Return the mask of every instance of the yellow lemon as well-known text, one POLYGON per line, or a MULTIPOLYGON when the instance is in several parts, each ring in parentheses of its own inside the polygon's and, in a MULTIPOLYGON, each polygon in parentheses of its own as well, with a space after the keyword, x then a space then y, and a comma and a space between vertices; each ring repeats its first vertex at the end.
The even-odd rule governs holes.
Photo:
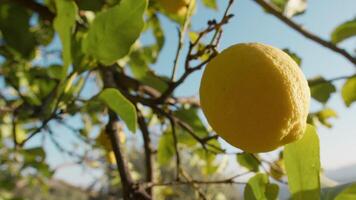
MULTIPOLYGON (((171 14, 177 15, 180 16, 185 16, 188 10, 188 8, 190 1, 194 1, 196 0, 157 0, 161 7, 167 12, 171 14)), ((191 2, 193 3, 195 2, 191 2)))
POLYGON ((202 109, 209 123, 219 136, 226 140, 230 144, 243 150, 252 153, 264 152, 273 150, 280 146, 297 140, 302 137, 306 124, 310 100, 310 93, 307 81, 301 70, 291 57, 281 50, 267 45, 256 43, 247 43, 234 45, 224 50, 208 64, 203 74, 200 87, 200 97, 202 109))

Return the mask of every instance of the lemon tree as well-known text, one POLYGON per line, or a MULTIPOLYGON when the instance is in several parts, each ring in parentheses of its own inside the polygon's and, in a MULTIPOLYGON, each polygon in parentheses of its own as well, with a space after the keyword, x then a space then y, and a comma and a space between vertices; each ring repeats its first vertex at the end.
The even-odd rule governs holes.
MULTIPOLYGON (((356 100, 356 79, 353 73, 338 77, 329 76, 304 77, 303 72, 308 67, 293 49, 293 45, 273 47, 251 39, 234 37, 234 42, 227 41, 225 34, 239 28, 238 23, 249 23, 249 19, 237 17, 237 26, 231 23, 239 13, 239 1, 231 0, 5 0, 0 2, 0 200, 45 199, 81 199, 70 194, 80 193, 91 199, 155 200, 166 199, 213 199, 222 200, 231 199, 264 200, 286 199, 307 200, 355 199, 355 183, 337 185, 332 181, 326 182, 320 162, 320 144, 317 132, 319 125, 330 129, 334 124, 331 118, 342 117, 328 101, 338 95, 344 102, 346 107, 353 107, 356 100), (58 181, 59 176, 71 182, 87 184, 85 191, 58 181), (196 88, 192 97, 186 94, 185 88, 196 88), (57 187, 71 190, 60 195, 57 187)), ((273 15, 306 38, 321 45, 355 66, 356 58, 351 50, 342 48, 355 37, 355 19, 347 19, 330 32, 330 37, 320 37, 295 23, 293 17, 307 12, 307 0, 253 0, 266 15, 273 15)), ((264 30, 256 33, 264 36, 264 30)), ((257 14, 254 22, 259 23, 257 14)))

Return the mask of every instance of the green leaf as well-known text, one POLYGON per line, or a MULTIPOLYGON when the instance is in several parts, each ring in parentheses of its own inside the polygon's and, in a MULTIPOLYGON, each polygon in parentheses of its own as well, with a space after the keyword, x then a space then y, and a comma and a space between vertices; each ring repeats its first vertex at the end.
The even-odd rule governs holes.
POLYGON ((160 137, 157 149, 157 155, 158 163, 163 166, 163 165, 167 165, 175 154, 173 139, 172 133, 170 132, 166 132, 160 137))
POLYGON ((325 80, 325 79, 321 77, 317 77, 308 81, 310 89, 311 95, 313 98, 321 103, 326 103, 329 99, 332 93, 336 92, 336 90, 335 86, 331 83, 325 80))
POLYGON ((292 17, 304 13, 307 7, 307 0, 271 0, 272 3, 279 8, 281 12, 283 12, 284 15, 288 17, 292 17))
POLYGON ((189 109, 182 108, 174 112, 174 115, 186 123, 193 129, 195 134, 201 138, 207 137, 209 134, 209 133, 199 117, 197 111, 198 113, 198 109, 194 107, 187 108, 189 109))
POLYGON ((136 130, 137 115, 136 111, 135 106, 120 93, 117 89, 109 88, 108 89, 104 89, 99 95, 99 99, 103 101, 109 108, 116 112, 119 116, 126 124, 129 129, 133 132, 137 131, 136 130))
POLYGON ((325 108, 317 112, 311 113, 308 116, 308 123, 309 123, 316 126, 320 123, 326 127, 331 129, 332 125, 328 120, 331 118, 337 118, 337 114, 333 109, 329 108, 325 108))
POLYGON ((139 36, 144 26, 143 15, 147 5, 147 0, 122 0, 119 4, 105 11, 98 14, 94 20, 84 41, 83 48, 85 53, 92 56, 104 64, 109 65, 128 54, 131 47, 139 36))
POLYGON ((304 13, 307 7, 307 0, 288 0, 288 1, 284 9, 284 10, 283 14, 288 17, 292 17, 304 13))
POLYGON ((259 170, 259 163, 254 157, 254 155, 246 152, 242 152, 244 153, 238 153, 236 158, 238 163, 242 166, 246 168, 251 171, 256 172, 260 171, 259 170))
POLYGON ((273 200, 277 199, 278 195, 279 189, 278 185, 274 184, 270 184, 269 181, 268 177, 266 174, 258 173, 257 174, 248 180, 248 182, 245 187, 244 192, 244 199, 247 200, 273 200))
POLYGON ((279 190, 279 186, 277 184, 269 183, 266 188, 266 196, 268 200, 274 200, 278 199, 279 190))
POLYGON ((290 191, 292 195, 293 199, 300 200, 308 199, 309 200, 320 200, 320 164, 319 145, 319 141, 317 133, 315 128, 311 125, 307 125, 303 138, 293 143, 285 145, 284 156, 285 164, 288 180, 290 191))
POLYGON ((71 60, 71 36, 72 30, 75 24, 75 20, 77 12, 77 8, 75 2, 70 0, 55 0, 55 1, 57 12, 56 18, 54 20, 54 27, 57 33, 58 33, 61 40, 62 45, 63 59, 64 71, 66 74, 69 64, 70 66, 71 60))
POLYGON ((342 192, 351 186, 351 187, 356 185, 356 183, 348 183, 346 184, 339 185, 332 187, 322 188, 321 193, 321 200, 336 200, 336 197, 342 192))
POLYGON ((353 184, 345 189, 338 195, 337 196, 335 199, 336 200, 352 200, 356 199, 356 183, 353 184))
POLYGON ((343 41, 344 40, 354 36, 356 36, 356 17, 355 19, 345 22, 338 26, 331 34, 331 41, 335 44, 336 44, 343 41))
POLYGON ((5 42, 5 47, 9 47, 19 53, 25 58, 31 58, 34 54, 36 43, 34 34, 30 30, 30 26, 29 22, 30 20, 31 14, 28 10, 23 7, 16 5, 18 4, 6 3, 0 3, 0 27, 2 38, 5 42))
POLYGON ((205 6, 212 9, 217 10, 218 6, 217 5, 216 0, 204 0, 202 1, 205 6))
POLYGON ((330 108, 326 108, 322 110, 317 113, 317 116, 320 122, 321 123, 325 126, 329 128, 333 127, 332 126, 328 120, 330 118, 335 118, 337 117, 337 113, 332 109, 330 108))
POLYGON ((346 106, 349 107, 355 100, 356 102, 356 77, 352 77, 347 80, 343 86, 342 89, 341 93, 346 106))
MULTIPOLYGON (((156 13, 149 13, 150 20, 149 21, 149 25, 151 26, 153 34, 154 37, 156 42, 155 43, 155 50, 156 57, 162 48, 164 44, 165 40, 163 29, 161 25, 161 23, 156 13)), ((157 60, 155 59, 152 61, 154 62, 157 60)))
POLYGON ((301 57, 300 57, 295 53, 291 51, 288 49, 283 49, 283 51, 287 53, 299 66, 302 64, 302 60, 301 57))

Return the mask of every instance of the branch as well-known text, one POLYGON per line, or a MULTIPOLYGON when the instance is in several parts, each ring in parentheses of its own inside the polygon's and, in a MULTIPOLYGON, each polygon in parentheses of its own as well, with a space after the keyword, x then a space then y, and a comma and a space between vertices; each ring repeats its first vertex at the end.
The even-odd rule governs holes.
POLYGON ((212 181, 198 180, 192 179, 189 181, 174 181, 158 183, 146 183, 148 184, 144 186, 146 187, 150 187, 169 186, 178 185, 197 184, 205 185, 212 184, 246 184, 246 182, 235 181, 236 178, 240 177, 249 173, 251 172, 246 172, 244 173, 235 175, 231 177, 225 179, 219 180, 210 180, 212 181))
POLYGON ((252 0, 254 1, 273 15, 282 21, 291 28, 303 35, 305 37, 329 49, 343 56, 356 66, 356 57, 354 57, 345 50, 341 48, 338 47, 334 44, 329 41, 324 40, 318 36, 306 30, 299 25, 297 24, 289 18, 284 15, 273 5, 269 3, 264 0, 252 0))
MULTIPOLYGON (((128 162, 125 156, 124 151, 119 141, 118 128, 118 124, 119 120, 116 114, 111 110, 109 110, 109 120, 106 126, 106 132, 111 142, 115 156, 118 170, 120 176, 123 189, 123 194, 124 200, 133 200, 137 199, 142 200, 151 200, 151 198, 146 192, 140 185, 134 183, 127 165, 128 162)), ((104 83, 104 88, 117 88, 113 74, 111 68, 102 67, 101 71, 102 73, 102 79, 104 83)))
POLYGON ((178 141, 176 131, 176 126, 175 128, 176 123, 172 116, 169 116, 168 118, 170 122, 171 125, 174 147, 176 158, 176 180, 179 181, 180 179, 179 177, 181 168, 180 163, 180 156, 178 146, 178 141))
POLYGON ((16 3, 33 11, 39 14, 42 18, 51 22, 52 22, 55 17, 55 14, 50 11, 47 7, 36 2, 32 0, 11 0, 11 1, 16 3))
POLYGON ((221 27, 229 22, 233 15, 228 13, 234 1, 235 0, 230 0, 228 5, 221 20, 217 22, 214 20, 210 20, 208 23, 208 27, 199 33, 196 41, 190 43, 187 55, 185 61, 185 70, 182 76, 176 81, 172 80, 168 83, 168 87, 156 100, 157 103, 161 103, 165 102, 167 98, 171 96, 175 89, 183 83, 189 75, 198 70, 199 70, 209 62, 217 55, 216 46, 220 39, 221 33, 221 27), (193 50, 197 47, 202 37, 214 31, 215 32, 211 40, 210 44, 206 45, 204 48, 193 54, 193 50), (190 65, 191 61, 199 59, 200 56, 205 54, 208 53, 209 55, 207 59, 196 66, 192 67, 190 65))
MULTIPOLYGON (((146 181, 149 182, 153 182, 154 180, 154 166, 153 148, 147 124, 146 125, 145 119, 140 111, 138 109, 138 123, 143 137, 144 145, 145 158, 146 176, 146 181)), ((147 188, 147 190, 148 194, 152 196, 152 190, 151 188, 147 188)))
POLYGON ((348 79, 356 77, 356 74, 351 75, 343 76, 332 78, 333 79, 323 80, 311 82, 309 82, 309 87, 314 86, 325 83, 331 83, 336 81, 348 79))

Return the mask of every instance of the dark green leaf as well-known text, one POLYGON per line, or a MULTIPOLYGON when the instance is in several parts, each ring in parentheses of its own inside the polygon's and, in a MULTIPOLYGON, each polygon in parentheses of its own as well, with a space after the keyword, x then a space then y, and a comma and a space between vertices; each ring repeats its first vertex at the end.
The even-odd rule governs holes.
POLYGON ((139 36, 144 26, 143 15, 147 5, 147 0, 122 0, 119 4, 105 11, 98 14, 92 24, 83 45, 84 51, 87 54, 92 56, 104 64, 113 64, 114 62, 128 54, 131 47, 139 36))
POLYGON ((268 185, 267 183, 266 190, 266 196, 268 200, 274 200, 278 199, 279 190, 279 186, 277 184, 269 183, 268 185))
POLYGON ((99 99, 103 101, 109 108, 116 112, 119 116, 126 124, 129 129, 133 132, 135 132, 137 124, 136 123, 137 119, 137 115, 136 111, 135 106, 120 93, 117 89, 109 88, 108 89, 104 89, 99 95, 99 99))
POLYGON ((346 184, 339 185, 332 187, 322 188, 321 193, 321 200, 335 200, 338 195, 342 192, 349 187, 353 185, 356 185, 356 183, 348 183, 346 184))
POLYGON ((80 10, 86 10, 97 11, 101 10, 102 6, 103 7, 105 3, 105 1, 101 0, 76 0, 76 2, 80 10))
POLYGON ((317 77, 308 81, 311 93, 311 96, 316 100, 322 103, 326 103, 329 99, 332 93, 334 93, 336 90, 335 86, 331 83, 325 80, 325 79, 321 77, 317 77))
POLYGON ((182 108, 174 112, 174 115, 186 123, 193 129, 195 134, 201 138, 207 137, 209 134, 206 128, 197 114, 198 110, 197 108, 192 107, 187 109, 183 108, 182 108))
POLYGON ((356 77, 351 77, 353 78, 349 78, 343 86, 342 89, 341 93, 346 106, 349 107, 355 100, 356 102, 356 77))
POLYGON ((285 145, 284 155, 285 165, 288 178, 288 183, 293 199, 298 200, 302 200, 306 199, 311 200, 320 200, 320 164, 319 145, 319 141, 318 136, 316 130, 312 125, 308 125, 305 131, 303 138, 293 143, 285 145))
POLYGON ((251 171, 256 172, 260 171, 259 170, 259 161, 256 160, 256 158, 254 158, 254 155, 249 153, 244 152, 242 153, 238 153, 237 156, 237 162, 242 166, 246 168, 251 171))
POLYGON ((30 25, 29 23, 31 15, 28 10, 23 7, 16 5, 18 4, 6 3, 0 3, 0 27, 1 33, 7 47, 9 47, 19 53, 25 58, 31 58, 34 54, 35 47, 36 43, 34 35, 30 30, 30 25))
POLYGON ((293 59, 300 67, 302 63, 302 60, 297 54, 293 52, 288 49, 283 49, 284 53, 285 51, 290 57, 291 55, 292 60, 293 59))
POLYGON ((332 32, 331 37, 331 41, 336 44, 343 41, 344 40, 354 36, 356 36, 356 17, 355 19, 345 22, 340 25, 332 32))
POLYGON ((62 45, 63 59, 64 71, 67 72, 66 68, 67 69, 71 62, 71 38, 72 28, 73 28, 75 24, 75 20, 77 12, 77 8, 75 3, 73 2, 75 1, 67 0, 57 0, 55 1, 56 5, 57 13, 55 20, 54 18, 54 27, 57 33, 58 33, 61 40, 62 45))
POLYGON ((157 149, 157 155, 158 163, 161 165, 166 165, 170 162, 172 158, 175 154, 173 139, 172 133, 170 132, 166 132, 160 137, 157 149))

